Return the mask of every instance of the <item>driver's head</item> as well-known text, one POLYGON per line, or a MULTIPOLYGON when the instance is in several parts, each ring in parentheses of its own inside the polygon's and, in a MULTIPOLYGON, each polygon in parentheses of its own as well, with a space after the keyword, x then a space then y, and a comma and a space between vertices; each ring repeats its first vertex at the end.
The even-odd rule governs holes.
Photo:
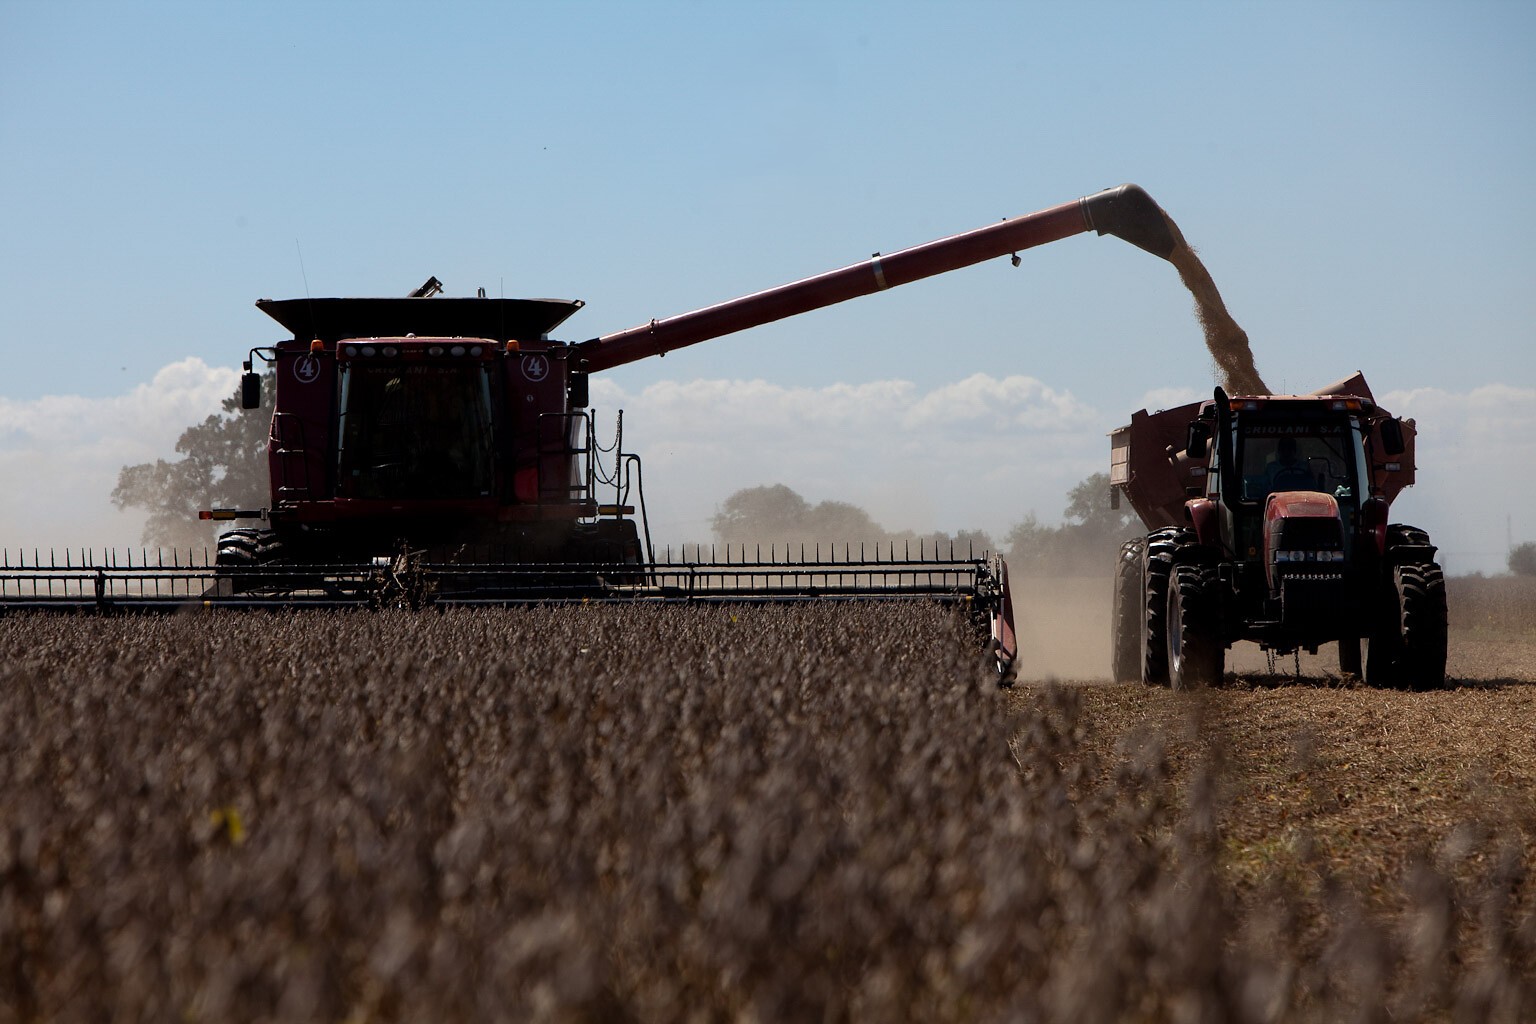
POLYGON ((1295 463, 1297 459, 1297 444, 1295 439, 1291 437, 1282 437, 1279 441, 1277 448, 1277 461, 1287 464, 1295 463))

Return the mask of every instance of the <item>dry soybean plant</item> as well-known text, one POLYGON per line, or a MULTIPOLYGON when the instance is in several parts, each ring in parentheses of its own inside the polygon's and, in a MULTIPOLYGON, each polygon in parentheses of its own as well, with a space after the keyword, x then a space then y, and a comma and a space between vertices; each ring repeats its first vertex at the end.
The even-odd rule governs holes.
POLYGON ((1288 892, 1239 908, 1221 877, 1212 786, 1176 800, 1157 744, 1138 745, 1108 766, 1084 751, 1082 703, 1073 691, 1051 689, 1023 702, 995 692, 965 624, 934 607, 820 606, 751 608, 573 607, 488 612, 216 614, 156 619, 11 616, 0 621, 0 894, 0 1021, 49 1020, 1250 1020, 1518 1016, 1535 1008, 1530 979, 1518 974, 1536 939, 1490 896, 1484 951, 1456 948, 1449 882, 1427 866, 1413 878, 1404 928, 1346 909, 1321 924, 1286 914, 1288 892))

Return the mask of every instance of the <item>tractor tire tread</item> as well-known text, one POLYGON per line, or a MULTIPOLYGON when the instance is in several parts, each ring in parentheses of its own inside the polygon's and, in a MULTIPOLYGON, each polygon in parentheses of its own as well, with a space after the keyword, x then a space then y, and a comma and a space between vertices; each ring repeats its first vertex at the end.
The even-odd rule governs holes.
POLYGON ((1173 553, 1183 544, 1193 539, 1193 531, 1183 528, 1172 527, 1155 530, 1146 537, 1143 558, 1144 592, 1141 679, 1146 686, 1168 686, 1167 637, 1167 605, 1169 584, 1173 569, 1173 553))
POLYGON ((1168 620, 1169 642, 1168 660, 1170 685, 1175 689, 1192 689, 1218 685, 1222 679, 1225 648, 1220 636, 1220 618, 1214 573, 1199 564, 1176 564, 1170 583, 1168 620), (1177 653, 1173 643, 1177 637, 1177 653))

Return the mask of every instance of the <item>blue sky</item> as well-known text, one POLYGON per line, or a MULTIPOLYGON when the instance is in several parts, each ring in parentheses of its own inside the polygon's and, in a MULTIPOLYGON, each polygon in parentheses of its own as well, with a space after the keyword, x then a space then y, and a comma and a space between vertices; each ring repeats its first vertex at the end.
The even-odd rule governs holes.
MULTIPOLYGON (((68 407, 78 422, 154 398, 157 373, 196 358, 213 390, 250 347, 282 336, 251 304, 261 296, 401 294, 435 274, 451 293, 582 298, 589 304, 558 335, 576 341, 1046 206, 1128 180, 1147 187, 1202 253, 1272 387, 1304 391, 1363 368, 1378 394, 1436 410, 1441 436, 1424 420, 1423 482, 1403 503, 1432 529, 1462 531, 1453 548, 1501 566, 1504 536, 1536 540, 1533 484, 1504 475, 1475 529, 1457 521, 1453 487, 1482 485, 1533 451, 1514 426, 1536 419, 1536 197, 1529 185, 1536 167, 1536 6, 1519 2, 1405 3, 206 4, 0 3, 0 351, 0 461, 151 457, 164 432, 133 446, 49 448, 41 410, 68 407), (1457 447, 1479 437, 1476 466, 1457 447)), ((1067 487, 1105 462, 1103 434, 1148 400, 1206 394, 1213 378, 1173 268, 1118 241, 1084 236, 1032 251, 1017 270, 1001 260, 611 372, 602 394, 629 406, 625 437, 656 465, 650 483, 679 539, 694 539, 727 487, 781 479, 811 497, 865 501, 888 526, 1003 529, 1029 510, 1054 520, 1067 487), (703 381, 764 382, 753 396, 846 396, 880 381, 910 382, 919 401, 974 376, 1033 379, 975 429, 905 438, 953 463, 986 456, 986 488, 938 476, 919 502, 899 466, 858 457, 859 430, 827 442, 852 461, 820 474, 764 433, 732 435, 733 392, 684 418, 726 446, 703 446, 646 390, 703 381), (1069 397, 1082 411, 1040 428, 1039 389, 1069 397)), ((47 496, 0 505, 0 543, 32 542, 47 496)))

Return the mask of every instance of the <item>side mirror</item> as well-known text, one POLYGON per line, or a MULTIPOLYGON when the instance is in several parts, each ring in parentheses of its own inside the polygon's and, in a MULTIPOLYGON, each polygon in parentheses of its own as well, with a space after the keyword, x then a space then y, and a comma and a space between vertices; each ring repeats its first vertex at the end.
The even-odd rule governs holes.
POLYGON ((1401 421, 1395 418, 1384 420, 1380 425, 1379 429, 1385 454, 1393 456, 1400 455, 1405 451, 1405 441, 1401 421))
POLYGON ((1186 447, 1186 451, 1189 458, 1194 460, 1205 459, 1209 453, 1210 429, 1209 425, 1202 421, 1194 421, 1189 426, 1186 447))
POLYGON ((249 364, 246 364, 246 371, 241 376, 241 409, 250 410, 260 408, 262 403, 261 388, 261 375, 249 369, 249 364))
POLYGON ((582 371, 572 370, 569 375, 567 388, 569 399, 569 403, 572 408, 586 408, 589 402, 588 374, 582 371))

